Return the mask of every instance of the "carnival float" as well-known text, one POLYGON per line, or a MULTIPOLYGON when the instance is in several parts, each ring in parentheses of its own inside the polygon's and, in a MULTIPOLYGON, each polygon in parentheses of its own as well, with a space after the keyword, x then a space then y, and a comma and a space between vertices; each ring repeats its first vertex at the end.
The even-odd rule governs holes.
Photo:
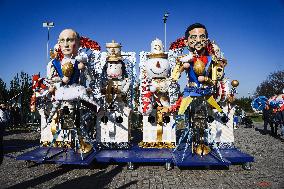
POLYGON ((168 171, 175 165, 179 167, 198 166, 228 166, 232 164, 242 164, 244 169, 249 169, 255 158, 242 152, 234 146, 233 119, 235 108, 232 104, 235 97, 236 89, 239 84, 237 80, 230 81, 225 76, 226 60, 217 44, 204 35, 197 29, 204 29, 203 25, 197 25, 186 32, 197 32, 197 38, 202 39, 200 44, 196 45, 196 40, 186 36, 173 42, 167 52, 159 38, 152 41, 148 51, 139 52, 139 71, 136 73, 136 52, 122 52, 122 45, 114 40, 105 44, 106 51, 102 51, 98 43, 86 37, 80 37, 78 33, 70 29, 63 30, 59 36, 58 42, 51 52, 50 61, 47 66, 47 78, 42 78, 38 75, 33 76, 33 94, 31 100, 31 110, 40 112, 41 117, 40 146, 17 157, 18 160, 33 161, 37 163, 51 163, 88 165, 93 162, 100 163, 127 163, 128 169, 134 169, 136 163, 163 163, 168 171), (184 72, 188 80, 184 89, 180 87, 179 79, 184 72), (189 51, 185 52, 187 47, 189 51))

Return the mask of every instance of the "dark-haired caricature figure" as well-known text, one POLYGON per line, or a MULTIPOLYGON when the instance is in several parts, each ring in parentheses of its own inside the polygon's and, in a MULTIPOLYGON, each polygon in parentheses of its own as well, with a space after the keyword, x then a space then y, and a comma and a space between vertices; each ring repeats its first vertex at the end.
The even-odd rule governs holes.
POLYGON ((210 104, 220 112, 222 112, 222 110, 218 104, 217 104, 212 95, 212 85, 214 84, 214 80, 210 76, 210 66, 211 60, 216 58, 212 56, 214 52, 212 44, 209 42, 207 30, 205 26, 199 23, 195 23, 188 27, 185 33, 185 39, 184 43, 188 48, 189 54, 182 56, 177 59, 177 63, 172 73, 172 79, 174 82, 178 80, 182 72, 185 71, 187 72, 188 83, 184 91, 184 95, 180 106, 178 114, 183 115, 187 108, 192 101, 194 97, 206 96, 207 102, 210 104))
MULTIPOLYGON (((202 115, 206 119, 207 110, 202 109, 202 102, 198 99, 203 99, 207 101, 210 105, 216 109, 221 113, 220 117, 224 122, 228 119, 224 114, 221 108, 215 100, 213 96, 214 87, 213 87, 217 80, 215 71, 213 75, 213 65, 217 65, 213 62, 217 62, 217 57, 212 44, 208 38, 208 34, 207 30, 205 26, 199 23, 195 23, 188 27, 185 33, 185 38, 184 43, 188 49, 189 53, 185 55, 178 57, 175 68, 173 69, 171 77, 173 82, 177 82, 182 72, 185 71, 187 75, 188 82, 184 90, 182 99, 179 107, 178 114, 183 115, 185 114, 186 110, 190 111, 188 120, 195 118, 193 117, 202 115)), ((206 128, 206 124, 199 121, 188 127, 194 127, 192 131, 188 128, 187 132, 191 132, 192 141, 193 143, 192 148, 197 154, 202 155, 206 155, 210 151, 209 147, 204 144, 205 137, 204 133, 206 128)), ((185 134, 183 135, 182 139, 187 135, 185 134)))

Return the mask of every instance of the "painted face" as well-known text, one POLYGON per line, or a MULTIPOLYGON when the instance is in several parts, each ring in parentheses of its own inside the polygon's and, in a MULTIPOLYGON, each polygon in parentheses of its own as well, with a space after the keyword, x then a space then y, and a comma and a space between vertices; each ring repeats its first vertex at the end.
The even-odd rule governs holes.
POLYGON ((160 44, 154 44, 154 45, 151 50, 152 53, 156 54, 161 53, 162 48, 160 44))
POLYGON ((114 63, 108 62, 107 65, 108 63, 107 68, 107 75, 108 79, 112 79, 116 78, 116 79, 121 77, 122 75, 122 64, 120 63, 114 63))
POLYGON ((219 66, 217 68, 217 74, 216 75, 218 80, 221 80, 222 79, 224 75, 224 71, 223 67, 219 66))
POLYGON ((185 40, 185 44, 192 50, 190 51, 194 51, 196 50, 198 52, 202 51, 205 47, 207 43, 207 39, 205 29, 203 28, 194 28, 193 30, 189 31, 189 36, 187 40, 185 40))
POLYGON ((71 58, 72 56, 76 56, 78 51, 79 45, 79 40, 78 42, 76 32, 70 29, 66 29, 61 32, 59 36, 58 42, 65 57, 67 57, 71 58))
POLYGON ((107 48, 108 54, 108 55, 113 56, 115 56, 119 54, 120 50, 119 48, 111 47, 112 48, 107 48))
POLYGON ((147 74, 149 78, 160 77, 167 77, 169 73, 170 69, 170 65, 167 59, 157 58, 152 58, 154 59, 150 59, 146 62, 146 66, 145 66, 147 74))

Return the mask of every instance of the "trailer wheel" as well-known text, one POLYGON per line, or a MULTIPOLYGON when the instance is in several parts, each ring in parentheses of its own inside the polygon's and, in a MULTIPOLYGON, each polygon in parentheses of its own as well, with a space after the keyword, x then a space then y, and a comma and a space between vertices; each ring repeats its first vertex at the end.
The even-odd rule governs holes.
POLYGON ((26 166, 28 167, 32 167, 36 165, 37 163, 33 161, 29 160, 28 160, 26 161, 25 162, 26 166))
POLYGON ((173 169, 173 164, 169 162, 166 162, 165 167, 166 170, 168 171, 172 169, 173 169))
POLYGON ((249 162, 245 162, 247 163, 242 164, 242 168, 245 170, 251 170, 252 166, 253 165, 249 162))
POLYGON ((127 162, 127 169, 130 170, 134 170, 134 166, 133 162, 127 162))

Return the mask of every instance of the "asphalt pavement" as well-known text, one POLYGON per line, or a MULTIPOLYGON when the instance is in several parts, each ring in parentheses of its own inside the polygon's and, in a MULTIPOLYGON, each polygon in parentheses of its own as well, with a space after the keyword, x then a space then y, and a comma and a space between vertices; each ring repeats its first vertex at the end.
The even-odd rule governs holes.
POLYGON ((39 143, 39 133, 35 132, 11 132, 4 136, 4 160, 0 168, 0 188, 103 188, 175 188, 173 189, 186 188, 203 189, 210 188, 214 189, 219 188, 251 188, 284 188, 284 143, 283 139, 277 137, 273 137, 268 134, 264 135, 260 132, 262 128, 262 123, 255 123, 255 128, 245 128, 241 127, 235 130, 235 145, 242 151, 254 156, 255 160, 250 171, 242 169, 241 165, 232 165, 228 168, 211 168, 205 167, 180 169, 176 167, 168 172, 163 165, 153 164, 141 164, 137 166, 135 170, 128 170, 125 164, 99 165, 94 164, 88 167, 68 166, 49 164, 35 164, 30 162, 20 161, 16 161, 14 157, 30 150, 39 143))

